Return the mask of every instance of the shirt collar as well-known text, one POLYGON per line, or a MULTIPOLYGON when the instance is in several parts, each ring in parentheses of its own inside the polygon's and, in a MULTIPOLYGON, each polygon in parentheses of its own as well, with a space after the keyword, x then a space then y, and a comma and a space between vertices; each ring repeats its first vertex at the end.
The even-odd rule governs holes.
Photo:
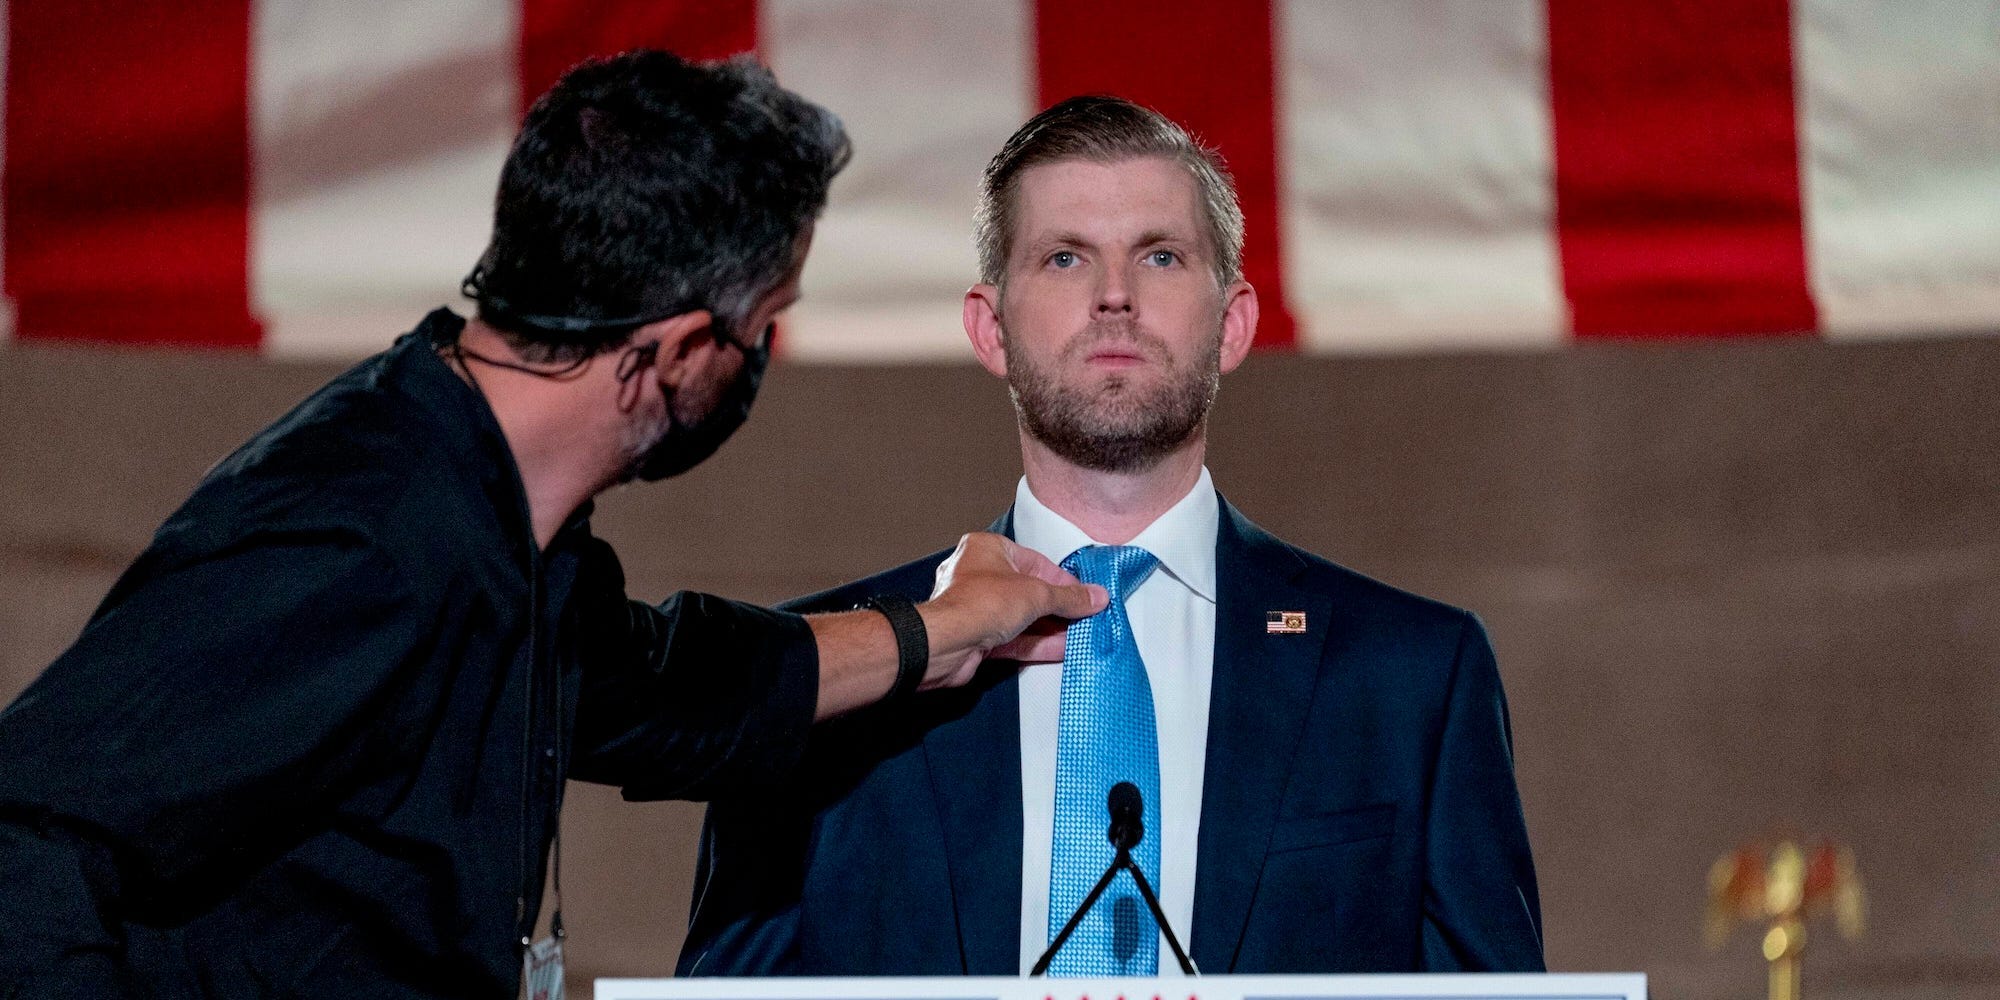
MULTIPOLYGON (((1216 599, 1216 543, 1219 521, 1219 504, 1208 469, 1204 468, 1190 492, 1127 543, 1147 549, 1159 560, 1161 567, 1190 590, 1212 604, 1216 599)), ((1013 515, 1014 540, 1058 563, 1079 548, 1100 543, 1040 502, 1032 493, 1024 476, 1018 483, 1013 515)))
MULTIPOLYGON (((485 396, 459 376, 439 354, 439 346, 457 342, 467 321, 447 308, 440 307, 427 314, 414 330, 399 338, 386 357, 390 371, 404 393, 430 412, 447 443, 445 450, 478 477, 500 515, 524 535, 531 550, 535 545, 524 483, 511 448, 485 396)), ((588 531, 595 500, 587 500, 568 518, 551 541, 550 549, 570 544, 588 531)))

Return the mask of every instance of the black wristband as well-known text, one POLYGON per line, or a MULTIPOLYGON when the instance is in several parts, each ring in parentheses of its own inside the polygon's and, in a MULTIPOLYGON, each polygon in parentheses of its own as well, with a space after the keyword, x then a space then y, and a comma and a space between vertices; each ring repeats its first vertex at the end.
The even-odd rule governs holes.
POLYGON ((915 692, 926 674, 929 660, 928 636, 922 617, 910 600, 896 595, 876 595, 863 601, 858 607, 877 611, 887 618, 895 637, 898 655, 898 666, 895 680, 885 702, 902 702, 915 692))

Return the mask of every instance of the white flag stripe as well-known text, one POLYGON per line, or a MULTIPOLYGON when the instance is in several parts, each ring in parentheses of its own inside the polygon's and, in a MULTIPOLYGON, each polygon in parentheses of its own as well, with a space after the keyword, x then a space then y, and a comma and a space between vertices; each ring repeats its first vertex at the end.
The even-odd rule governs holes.
POLYGON ((1862 0, 1795 0, 1794 25, 1809 270, 1822 330, 1831 338, 1872 337, 2000 329, 2000 4, 1990 0, 1907 0, 1891 5, 1862 0))
MULTIPOLYGON (((1546 346, 1568 339, 1555 224, 1545 13, 1541 0, 1287 0, 1274 6, 1286 281, 1304 352, 1324 353, 1546 346)), ((273 354, 353 357, 378 347, 428 307, 449 301, 486 240, 496 176, 517 119, 519 0, 433 0, 420 4, 257 0, 252 9, 250 295, 273 354)), ((795 357, 883 362, 966 358, 958 316, 961 291, 975 278, 970 219, 983 163, 1036 105, 1032 0, 763 0, 761 46, 785 83, 837 110, 850 124, 858 155, 834 190, 784 346, 795 357)), ((2000 0, 1792 0, 1801 176, 1811 286, 1823 331, 1836 338, 2000 330, 2000 79, 2000 0)), ((0 299, 0 341, 13 336, 14 308, 0 299)), ((10 61, 0 23, 0 81, 10 61)))
POLYGON ((305 0, 258 0, 252 36, 252 304, 266 324, 266 352, 282 356, 355 356, 380 348, 432 306, 457 299, 457 286, 485 245, 498 173, 516 125, 518 5, 510 0, 459 0, 412 5, 387 1, 330 5, 305 0))
POLYGON ((1280 134, 1286 222, 1286 279, 1304 351, 1331 352, 1550 345, 1564 340, 1568 324, 1554 231, 1553 153, 1548 102, 1545 14, 1540 0, 1373 0, 1335 4, 1289 0, 1279 7, 1278 35, 1280 134))
POLYGON ((764 50, 781 82, 840 114, 854 142, 854 161, 836 182, 804 278, 804 301, 789 314, 783 348, 793 358, 887 361, 971 358, 960 318, 962 294, 978 277, 970 230, 980 177, 987 160, 1035 108, 1031 13, 1022 1, 937 3, 926 0, 768 0, 763 12, 764 50))

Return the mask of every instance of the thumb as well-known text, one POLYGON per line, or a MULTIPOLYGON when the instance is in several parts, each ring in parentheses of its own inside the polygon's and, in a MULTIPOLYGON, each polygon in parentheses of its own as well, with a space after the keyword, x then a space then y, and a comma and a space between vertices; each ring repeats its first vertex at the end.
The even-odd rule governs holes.
POLYGON ((1088 617, 1102 611, 1108 604, 1108 593, 1104 587, 1094 584, 1051 585, 1048 590, 1051 599, 1050 614, 1069 619, 1078 619, 1088 617))

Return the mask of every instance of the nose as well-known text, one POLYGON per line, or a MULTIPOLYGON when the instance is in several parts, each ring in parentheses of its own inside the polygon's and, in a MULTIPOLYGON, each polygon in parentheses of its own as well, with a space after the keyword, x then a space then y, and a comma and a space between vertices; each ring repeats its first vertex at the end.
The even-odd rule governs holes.
POLYGON ((1100 316, 1131 313, 1134 308, 1130 278, 1124 267, 1113 266, 1102 269, 1094 312, 1100 316))

